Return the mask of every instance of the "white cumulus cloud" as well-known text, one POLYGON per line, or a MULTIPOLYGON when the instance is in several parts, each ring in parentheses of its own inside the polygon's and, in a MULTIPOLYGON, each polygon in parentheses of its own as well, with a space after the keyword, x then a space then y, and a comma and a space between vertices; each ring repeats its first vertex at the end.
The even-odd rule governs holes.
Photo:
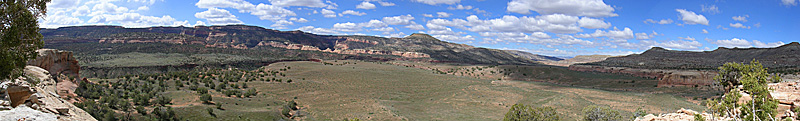
POLYGON ((326 9, 322 9, 320 12, 324 17, 329 18, 337 17, 336 13, 334 11, 326 9))
POLYGON ((646 23, 650 23, 665 24, 670 24, 674 22, 673 20, 669 19, 664 19, 656 21, 656 20, 651 19, 647 19, 643 22, 646 23))
POLYGON ((689 11, 682 9, 676 9, 676 11, 680 13, 679 19, 680 18, 686 24, 691 24, 689 25, 697 24, 708 25, 709 21, 707 20, 705 16, 694 13, 696 12, 689 11))
POLYGON ((347 14, 360 16, 365 15, 367 14, 363 12, 361 12, 351 10, 347 10, 343 12, 340 14, 345 14, 345 15, 347 14))
POLYGON ((413 1, 427 4, 431 5, 442 4, 453 4, 458 3, 462 0, 413 0, 413 1))
POLYGON ((451 16, 452 14, 445 12, 436 12, 437 16, 437 17, 442 18, 446 18, 451 16))
POLYGON ((736 21, 747 22, 748 20, 746 19, 750 16, 748 15, 744 15, 742 16, 733 16, 732 19, 736 21))
POLYGON ((797 5, 798 1, 797 3, 798 0, 781 0, 782 4, 785 5, 789 6, 793 6, 797 5))
POLYGON ((357 5, 356 6, 357 9, 375 9, 376 7, 377 6, 371 3, 366 1, 363 2, 357 5))
POLYGON ((388 24, 393 25, 408 25, 413 23, 413 21, 411 21, 415 18, 410 15, 399 15, 401 16, 383 17, 382 21, 388 24))
MULTIPOLYGON (((256 5, 246 1, 240 0, 200 0, 194 5, 200 8, 233 8, 239 10, 240 13, 249 13, 252 15, 258 16, 260 20, 266 20, 275 21, 282 20, 287 17, 292 16, 296 16, 296 14, 292 11, 279 6, 272 5, 260 3, 256 5)), ((278 3, 282 5, 293 6, 298 5, 292 0, 282 0, 278 1, 274 1, 272 4, 278 3)), ((302 3, 305 4, 310 4, 308 3, 302 3)))
POLYGON ((602 37, 606 37, 612 39, 633 39, 634 37, 633 31, 629 28, 627 28, 627 27, 622 30, 620 30, 615 27, 614 30, 603 31, 601 30, 597 30, 593 33, 589 34, 579 34, 575 36, 577 37, 582 38, 586 38, 595 37, 593 38, 602 37))
POLYGON ((530 11, 534 11, 540 14, 563 14, 575 16, 604 17, 609 17, 618 16, 618 14, 614 13, 614 8, 609 5, 605 4, 602 0, 513 0, 508 3, 507 11, 516 13, 525 14, 530 14, 530 11))
POLYGON ((328 6, 320 0, 269 0, 269 1, 272 5, 279 6, 296 6, 313 7, 324 7, 328 6))
POLYGON ((732 27, 737 28, 750 29, 751 27, 750 26, 746 26, 740 23, 737 23, 733 24, 735 23, 730 23, 729 26, 732 27))
POLYGON ((607 28, 611 26, 611 24, 603 21, 604 20, 590 18, 586 17, 582 17, 578 22, 580 27, 591 29, 607 28))
POLYGON ((195 18, 206 19, 210 24, 214 25, 218 25, 237 24, 242 24, 243 22, 237 19, 237 17, 229 12, 229 11, 223 9, 213 8, 208 8, 208 10, 206 11, 195 13, 195 18))

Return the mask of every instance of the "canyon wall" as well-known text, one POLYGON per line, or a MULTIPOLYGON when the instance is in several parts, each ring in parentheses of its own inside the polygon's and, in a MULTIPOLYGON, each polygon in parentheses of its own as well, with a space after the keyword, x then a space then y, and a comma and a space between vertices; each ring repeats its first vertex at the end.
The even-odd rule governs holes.
MULTIPOLYGON (((317 47, 308 45, 296 44, 288 44, 277 42, 272 41, 270 42, 261 42, 256 46, 268 46, 280 48, 291 49, 307 50, 312 51, 317 51, 334 53, 343 54, 355 55, 362 54, 385 55, 392 55, 399 56, 407 58, 428 58, 431 56, 425 53, 415 52, 391 51, 380 50, 360 49, 347 49, 347 46, 344 44, 337 44, 337 47, 341 48, 334 50, 329 49, 321 50, 317 47)), ((375 43, 373 42, 365 42, 368 43, 375 43)), ((355 40, 348 40, 351 41, 357 41, 355 40)), ((361 42, 360 40, 356 42, 361 42)))

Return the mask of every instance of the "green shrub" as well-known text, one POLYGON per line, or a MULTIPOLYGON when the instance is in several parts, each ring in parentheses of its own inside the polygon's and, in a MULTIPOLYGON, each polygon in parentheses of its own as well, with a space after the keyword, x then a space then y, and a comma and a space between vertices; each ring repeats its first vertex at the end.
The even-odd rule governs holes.
POLYGON ((200 96, 200 100, 203 101, 204 104, 210 104, 210 100, 211 102, 213 98, 212 99, 211 95, 207 94, 203 94, 200 96))
POLYGON ((614 110, 608 107, 604 106, 591 105, 587 107, 585 107, 582 111, 584 115, 583 120, 586 121, 620 121, 624 120, 624 119, 620 112, 616 110, 614 110))
POLYGON ((213 117, 217 117, 216 116, 213 111, 213 109, 209 107, 210 108, 206 108, 207 113, 213 117))
POLYGON ((297 103, 293 100, 290 101, 286 104, 293 110, 297 110, 296 106, 297 108, 297 103))
POLYGON ((135 111, 136 109, 136 112, 142 115, 147 115, 147 113, 143 106, 136 106, 135 111))
POLYGON ((290 117, 291 115, 290 116, 291 107, 290 109, 289 105, 284 105, 281 110, 281 114, 286 117, 290 117))
POLYGON ((648 114, 642 107, 637 108, 633 113, 633 117, 631 118, 635 119, 636 117, 640 117, 644 116, 648 114))
POLYGON ((208 93, 208 89, 205 87, 199 87, 201 88, 197 88, 196 92, 199 94, 207 94, 208 93))
POLYGON ((694 120, 697 121, 705 121, 705 119, 702 115, 698 114, 695 114, 694 116, 694 120))
POLYGON ((506 114, 503 120, 506 121, 557 121, 561 120, 556 111, 555 108, 549 107, 533 107, 528 105, 520 104, 515 104, 509 110, 506 114))
POLYGON ((738 118, 741 118, 745 120, 765 120, 772 119, 777 113, 776 109, 778 104, 778 102, 770 96, 769 89, 767 83, 772 82, 779 82, 782 80, 777 76, 770 76, 770 75, 760 62, 753 60, 749 64, 737 63, 727 63, 717 69, 719 69, 719 74, 713 78, 724 87, 728 92, 719 100, 711 100, 708 104, 711 109, 727 116, 733 112, 741 112, 738 118), (739 90, 735 88, 740 85, 743 87, 742 92, 749 94, 752 100, 749 101, 744 104, 737 104, 738 100, 741 96, 739 90))

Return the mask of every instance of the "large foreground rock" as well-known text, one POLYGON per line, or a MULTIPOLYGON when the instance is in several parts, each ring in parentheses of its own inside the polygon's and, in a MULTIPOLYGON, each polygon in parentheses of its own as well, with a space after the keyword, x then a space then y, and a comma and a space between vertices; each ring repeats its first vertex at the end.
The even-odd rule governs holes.
POLYGON ((674 113, 669 113, 657 115, 649 114, 645 116, 636 118, 635 121, 694 121, 695 115, 698 114, 702 116, 707 120, 705 121, 731 121, 735 119, 731 118, 721 117, 716 117, 711 114, 705 113, 699 113, 695 111, 687 109, 681 109, 674 113))
POLYGON ((51 49, 39 49, 37 51, 39 55, 36 59, 29 60, 26 65, 30 65, 40 67, 50 72, 52 76, 57 76, 61 74, 78 78, 79 74, 80 67, 77 60, 73 56, 72 52, 68 51, 59 50, 51 49))
POLYGON ((10 110, 8 110, 0 111, 0 121, 21 121, 19 120, 26 121, 52 121, 57 120, 57 116, 53 114, 47 113, 42 112, 28 107, 26 106, 19 106, 21 107, 14 108, 10 110))
MULTIPOLYGON (((37 51, 39 55, 36 59, 29 60, 27 63, 29 65, 39 67, 47 71, 49 76, 55 77, 57 90, 52 91, 63 97, 64 98, 69 99, 75 99, 67 97, 78 97, 74 92, 78 85, 79 77, 79 73, 80 67, 77 60, 73 56, 72 52, 68 51, 59 50, 51 49, 39 49, 37 51)), ((75 102, 75 100, 71 100, 71 102, 75 102)))
POLYGON ((0 84, 0 90, 5 90, 0 97, 0 119, 5 120, 56 120, 54 119, 65 121, 96 121, 91 115, 67 101, 60 98, 60 97, 55 91, 57 90, 56 83, 46 70, 35 66, 26 66, 24 70, 25 76, 12 80, 3 80, 0 84))

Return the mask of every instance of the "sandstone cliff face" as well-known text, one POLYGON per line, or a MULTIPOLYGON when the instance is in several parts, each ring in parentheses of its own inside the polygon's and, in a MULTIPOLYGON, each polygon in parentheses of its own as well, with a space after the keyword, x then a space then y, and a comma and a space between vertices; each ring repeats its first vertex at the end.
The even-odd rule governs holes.
POLYGON ((56 89, 56 83, 47 70, 34 66, 26 66, 24 70, 25 76, 12 80, 3 80, 0 84, 0 112, 0 118, 12 120, 50 120, 73 121, 96 121, 90 114, 75 106, 68 101, 61 99, 59 95, 55 93, 56 89))
POLYGON ((639 77, 649 78, 653 78, 659 80, 658 87, 685 86, 699 86, 710 85, 714 83, 713 77, 718 74, 714 71, 707 71, 685 70, 679 70, 657 69, 639 69, 623 67, 607 67, 603 66, 581 65, 572 65, 568 68, 575 71, 594 72, 612 73, 621 74, 626 74, 639 77))
POLYGON ((79 75, 80 66, 78 65, 78 61, 73 57, 72 52, 52 49, 40 49, 36 51, 40 54, 36 59, 30 60, 28 61, 27 65, 30 65, 40 67, 46 70, 51 73, 51 76, 56 76, 62 74, 69 76, 76 77, 76 79, 79 75))
POLYGON ((27 64, 33 66, 39 67, 45 70, 49 73, 51 77, 55 77, 57 84, 56 86, 58 90, 52 91, 59 94, 58 95, 66 97, 71 96, 78 96, 73 93, 78 86, 79 74, 80 67, 77 60, 73 57, 72 52, 52 49, 40 49, 36 51, 40 54, 36 59, 29 60, 27 64))
MULTIPOLYGON (((346 45, 342 44, 337 44, 338 49, 332 50, 329 48, 321 51, 318 47, 308 45, 296 44, 288 44, 277 42, 261 42, 256 46, 268 46, 280 48, 291 49, 295 49, 313 51, 317 51, 334 53, 343 54, 355 55, 362 54, 385 55, 392 55, 399 56, 407 58, 427 58, 431 56, 425 53, 415 52, 391 51, 378 50, 362 49, 347 49, 346 45)), ((361 42, 372 44, 377 44, 377 43, 364 40, 350 39, 346 41, 361 42)))

